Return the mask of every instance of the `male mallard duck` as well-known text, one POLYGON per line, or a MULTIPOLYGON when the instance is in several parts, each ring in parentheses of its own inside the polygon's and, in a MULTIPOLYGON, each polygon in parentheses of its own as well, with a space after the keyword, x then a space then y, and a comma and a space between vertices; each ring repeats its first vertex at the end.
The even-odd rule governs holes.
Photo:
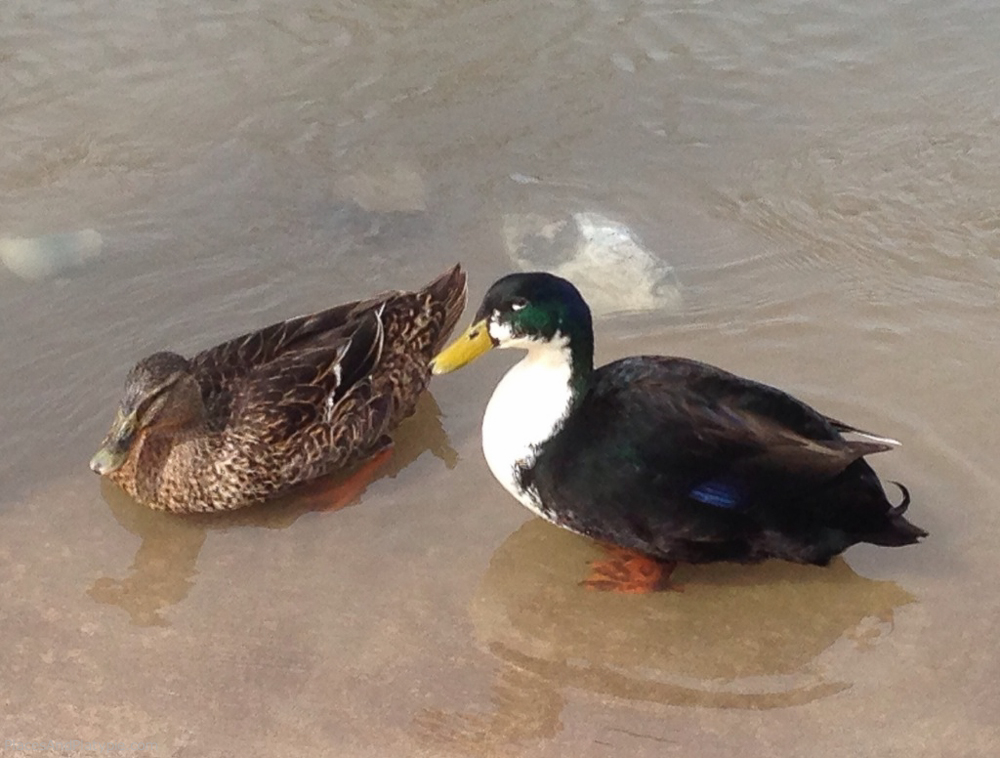
POLYGON ((915 543, 927 533, 902 517, 910 498, 901 484, 902 502, 894 507, 888 502, 879 479, 862 456, 890 449, 900 443, 867 433, 825 416, 783 391, 693 360, 658 356, 629 357, 594 369, 592 320, 588 307, 572 283, 545 273, 506 275, 489 289, 470 328, 431 362, 436 375, 459 368, 493 347, 525 349, 528 355, 507 372, 494 391, 482 423, 484 457, 495 477, 523 505, 554 524, 619 548, 617 557, 585 583, 597 588, 643 591, 663 585, 674 562, 756 562, 773 557, 821 566, 858 541, 893 547, 915 543))
POLYGON ((296 485, 344 467, 384 449, 389 443, 388 432, 412 412, 430 377, 428 361, 445 344, 466 302, 466 276, 458 265, 417 292, 396 291, 285 321, 237 338, 188 358, 164 351, 142 359, 128 374, 124 395, 111 430, 89 465, 146 506, 178 512, 228 511, 267 499, 296 485))

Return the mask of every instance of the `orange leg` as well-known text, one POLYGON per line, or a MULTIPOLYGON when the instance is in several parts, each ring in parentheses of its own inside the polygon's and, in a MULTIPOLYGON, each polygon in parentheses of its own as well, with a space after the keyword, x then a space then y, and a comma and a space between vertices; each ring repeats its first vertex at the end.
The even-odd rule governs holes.
POLYGON ((607 558, 591 561, 591 575, 580 584, 589 589, 632 594, 642 594, 668 589, 682 591, 680 587, 669 585, 669 579, 676 566, 676 562, 664 562, 635 551, 615 546, 604 546, 608 554, 607 558))
POLYGON ((312 505, 310 509, 317 512, 330 512, 338 510, 351 504, 360 496, 374 479, 378 469, 385 464, 392 454, 392 446, 388 445, 363 463, 345 480, 337 481, 332 485, 325 486, 321 483, 318 491, 306 494, 304 501, 312 505))

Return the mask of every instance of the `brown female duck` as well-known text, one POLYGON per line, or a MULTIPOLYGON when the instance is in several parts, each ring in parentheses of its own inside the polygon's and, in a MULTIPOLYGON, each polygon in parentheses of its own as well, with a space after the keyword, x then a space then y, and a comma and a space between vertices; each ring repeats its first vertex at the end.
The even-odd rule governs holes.
POLYGON ((150 507, 178 512, 229 511, 271 498, 303 482, 336 471, 379 452, 390 443, 388 433, 412 412, 430 377, 429 359, 444 345, 465 305, 467 277, 458 265, 418 291, 396 291, 281 322, 210 348, 188 359, 170 352, 158 352, 140 361, 129 373, 116 419, 90 466, 95 472, 109 478, 138 501, 150 507))

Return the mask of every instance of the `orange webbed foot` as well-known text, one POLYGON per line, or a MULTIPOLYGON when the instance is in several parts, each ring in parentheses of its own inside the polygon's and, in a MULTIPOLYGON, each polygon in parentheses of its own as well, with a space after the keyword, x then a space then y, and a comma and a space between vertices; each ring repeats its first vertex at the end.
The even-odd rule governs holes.
POLYGON ((381 449, 374 455, 363 462, 347 479, 339 481, 332 485, 321 485, 313 492, 309 492, 304 499, 310 506, 310 510, 317 512, 330 512, 342 509, 357 500, 374 479, 377 472, 388 460, 391 456, 393 448, 391 443, 381 449))
POLYGON ((676 562, 665 562, 632 550, 612 546, 604 548, 609 552, 607 558, 591 561, 591 574, 580 583, 588 589, 629 594, 642 594, 669 589, 682 592, 682 587, 670 585, 669 579, 676 566, 676 562))

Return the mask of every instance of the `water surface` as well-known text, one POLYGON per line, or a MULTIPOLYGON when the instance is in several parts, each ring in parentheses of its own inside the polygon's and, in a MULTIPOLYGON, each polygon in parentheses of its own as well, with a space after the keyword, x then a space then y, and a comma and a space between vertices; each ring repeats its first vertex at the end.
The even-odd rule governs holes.
POLYGON ((1 754, 30 754, 17 741, 152 742, 155 756, 739 756, 748 755, 968 756, 997 754, 1000 663, 996 654, 1000 424, 997 415, 1000 176, 1000 12, 989 2, 745 2, 364 3, 8 0, 0 10, 0 236, 27 237, 94 228, 104 239, 100 259, 57 277, 30 283, 0 269, 0 628, 1 754), (680 312, 631 314, 598 321, 598 360, 645 352, 689 355, 785 388, 840 419, 903 440, 903 448, 873 461, 882 475, 911 487, 913 520, 932 533, 925 545, 895 551, 860 545, 827 570, 787 565, 684 567, 676 574, 686 591, 636 599, 586 593, 577 586, 594 546, 530 519, 490 478, 479 451, 478 422, 493 385, 514 356, 497 354, 435 383, 417 415, 398 431, 395 457, 353 507, 320 514, 292 500, 225 519, 184 519, 141 510, 85 468, 109 421, 128 365, 157 348, 192 352, 248 328, 392 287, 417 286, 458 260, 472 272, 471 300, 510 267, 502 236, 504 216, 534 212, 561 218, 593 211, 631 226, 647 247, 675 267, 685 294, 680 312))

